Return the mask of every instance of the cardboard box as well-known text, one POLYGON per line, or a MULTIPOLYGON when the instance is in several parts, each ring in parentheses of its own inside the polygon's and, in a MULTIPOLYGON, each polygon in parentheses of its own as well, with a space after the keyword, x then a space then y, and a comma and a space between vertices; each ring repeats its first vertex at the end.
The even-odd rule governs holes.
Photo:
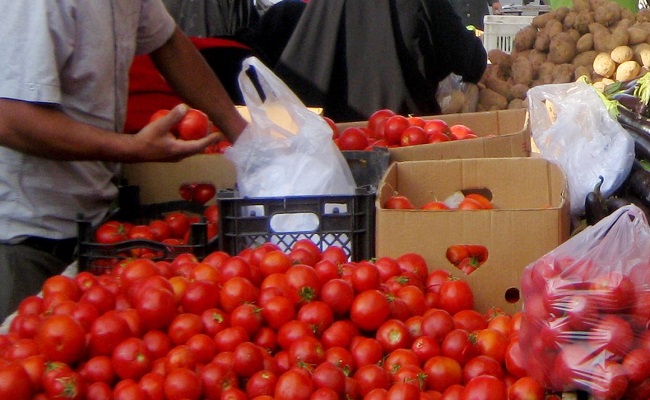
POLYGON ((570 226, 567 181, 560 167, 540 158, 486 158, 478 159, 418 161, 392 163, 379 185, 376 203, 376 255, 396 257, 409 252, 417 252, 426 258, 430 270, 441 268, 448 270, 455 276, 467 279, 473 289, 476 309, 482 312, 494 306, 513 312, 521 309, 520 281, 523 270, 527 265, 568 239, 570 226), (408 197, 416 208, 433 199, 443 200, 456 191, 470 189, 489 189, 494 210, 462 211, 390 210, 380 208, 390 196, 396 192, 408 197), (478 244, 486 246, 489 252, 487 262, 467 276, 446 259, 446 249, 452 244, 478 244), (506 299, 515 298, 515 303, 506 299))
MULTIPOLYGON (((390 148, 391 161, 435 160, 444 159, 485 158, 516 157, 528 157, 531 153, 531 133, 527 109, 515 109, 484 112, 452 114, 422 117, 426 119, 441 119, 449 125, 462 124, 472 129, 480 137, 475 139, 402 147, 390 148)), ((337 124, 341 131, 349 126, 367 126, 367 121, 354 122, 337 124)))
POLYGON ((170 201, 181 200, 179 188, 182 183, 202 182, 212 182, 218 190, 224 188, 233 188, 236 182, 236 171, 234 165, 225 156, 218 154, 198 154, 174 163, 158 162, 123 164, 122 175, 129 185, 136 185, 140 187, 140 200, 142 204, 160 203, 170 201))

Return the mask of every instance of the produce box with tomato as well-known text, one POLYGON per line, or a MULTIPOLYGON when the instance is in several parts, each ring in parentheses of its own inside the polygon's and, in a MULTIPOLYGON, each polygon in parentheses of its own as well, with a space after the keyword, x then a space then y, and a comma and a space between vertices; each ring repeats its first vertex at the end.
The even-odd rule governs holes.
POLYGON ((477 310, 483 311, 495 306, 510 311, 519 310, 522 305, 519 292, 521 275, 525 266, 565 241, 569 235, 569 207, 566 178, 559 167, 543 159, 523 157, 519 158, 493 158, 396 162, 389 167, 379 186, 376 202, 376 256, 389 256, 416 251, 425 257, 430 268, 444 268, 457 277, 467 278, 475 294, 477 310))
POLYGON ((378 110, 366 121, 339 123, 333 128, 335 139, 342 150, 356 150, 378 146, 388 147, 392 161, 476 158, 527 157, 531 154, 531 136, 528 113, 525 109, 495 111, 418 117, 399 115, 390 110, 378 110))
POLYGON ((184 199, 160 203, 141 204, 139 200, 139 186, 121 185, 117 206, 99 226, 94 226, 80 214, 78 221, 78 237, 79 243, 78 268, 100 274, 111 270, 122 261, 133 258, 144 258, 169 261, 183 253, 190 253, 200 259, 218 248, 218 234, 219 212, 215 199, 216 189, 212 184, 203 182, 182 184, 178 190, 184 199))

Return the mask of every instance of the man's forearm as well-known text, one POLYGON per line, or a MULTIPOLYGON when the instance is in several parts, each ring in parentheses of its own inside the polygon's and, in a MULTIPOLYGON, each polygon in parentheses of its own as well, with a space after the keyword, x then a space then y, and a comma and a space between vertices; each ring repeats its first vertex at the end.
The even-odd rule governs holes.
POLYGON ((245 127, 246 122, 236 109, 229 95, 214 72, 191 42, 178 28, 167 43, 151 54, 152 59, 164 77, 177 94, 193 107, 203 110, 231 141, 234 141, 245 127))

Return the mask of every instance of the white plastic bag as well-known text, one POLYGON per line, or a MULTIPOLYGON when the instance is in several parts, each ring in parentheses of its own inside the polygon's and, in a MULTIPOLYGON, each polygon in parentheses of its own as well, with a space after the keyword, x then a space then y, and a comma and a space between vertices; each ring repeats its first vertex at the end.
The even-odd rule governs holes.
POLYGON ((239 82, 245 103, 250 114, 251 122, 234 144, 224 155, 234 163, 237 173, 237 183, 240 194, 245 197, 276 197, 302 195, 351 195, 355 193, 356 185, 348 164, 332 139, 332 131, 326 121, 319 115, 308 109, 284 83, 257 58, 249 57, 243 61, 243 66, 239 76, 239 82), (255 72, 264 97, 263 99, 255 86, 255 82, 246 72, 252 67, 255 72))
POLYGON ((630 172, 634 157, 634 141, 620 124, 610 116, 603 102, 592 86, 582 82, 541 85, 528 90, 528 97, 532 136, 536 146, 539 148, 541 156, 560 165, 567 176, 572 214, 579 216, 584 212, 585 197, 595 186, 601 175, 604 179, 601 191, 606 196, 611 195, 624 181, 630 172))

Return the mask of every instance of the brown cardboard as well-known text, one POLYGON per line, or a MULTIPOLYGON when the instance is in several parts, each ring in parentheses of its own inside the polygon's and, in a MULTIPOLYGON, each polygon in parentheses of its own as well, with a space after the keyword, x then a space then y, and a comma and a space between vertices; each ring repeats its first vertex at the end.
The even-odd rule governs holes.
MULTIPOLYGON (((479 137, 475 139, 402 147, 390 148, 391 161, 402 161, 474 158, 529 157, 531 150, 531 134, 528 113, 526 109, 516 109, 482 112, 441 115, 422 117, 426 120, 431 119, 441 119, 449 125, 462 124, 472 129, 479 137)), ((341 123, 337 125, 340 131, 351 126, 367 126, 367 121, 360 122, 341 123)))
POLYGON ((506 291, 512 288, 519 289, 522 271, 530 263, 565 241, 569 235, 569 205, 566 179, 560 167, 540 158, 516 157, 512 158, 494 158, 418 161, 392 163, 380 183, 376 203, 376 255, 396 257, 409 252, 417 252, 426 258, 430 270, 441 268, 448 270, 456 277, 462 277, 470 283, 475 297, 475 309, 485 311, 491 307, 500 307, 511 313, 521 308, 521 300, 515 303, 506 302, 506 291), (396 192, 408 197, 416 208, 433 199, 443 200, 455 191, 486 188, 491 191, 494 210, 464 211, 390 210, 381 208, 389 196, 396 192), (446 260, 445 254, 447 247, 454 244, 480 244, 488 247, 489 257, 485 263, 470 275, 466 275, 446 260))
POLYGON ((224 156, 220 154, 198 154, 174 163, 167 163, 157 162, 125 164, 122 170, 122 177, 126 179, 128 184, 140 186, 140 201, 144 204, 148 204, 180 200, 179 188, 182 183, 205 182, 212 182, 218 190, 224 188, 233 188, 236 182, 236 171, 234 165, 224 156))

